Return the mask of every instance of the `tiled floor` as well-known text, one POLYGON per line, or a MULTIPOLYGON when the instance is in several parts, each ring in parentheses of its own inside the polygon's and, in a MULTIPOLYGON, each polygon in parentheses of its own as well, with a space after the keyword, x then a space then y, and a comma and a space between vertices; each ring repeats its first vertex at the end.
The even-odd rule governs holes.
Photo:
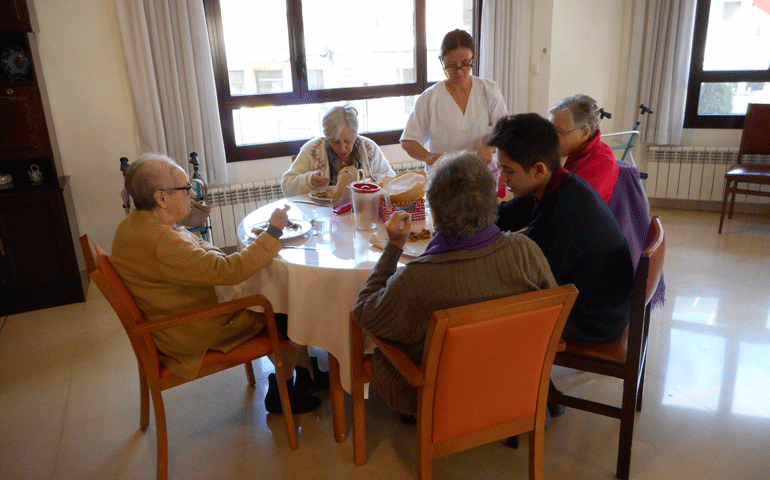
MULTIPOLYGON (((637 417, 631 472, 631 479, 764 479, 770 473, 770 218, 740 216, 727 222, 723 235, 717 235, 718 214, 658 209, 667 235, 665 274, 667 289, 665 308, 654 311, 643 410, 637 417)), ((92 284, 85 303, 0 318, 0 479, 151 479, 155 473, 155 424, 145 432, 139 431, 138 379, 135 359, 121 326, 103 297, 92 284)), ((171 479, 234 479, 247 478, 314 479, 327 478, 396 479, 416 477, 415 427, 402 426, 374 394, 367 404, 368 464, 356 468, 352 461, 352 438, 339 445, 333 441, 328 393, 319 412, 297 416, 300 449, 290 451, 281 416, 265 414, 262 401, 270 366, 266 360, 261 366, 256 390, 249 388, 241 368, 166 392, 171 479)), ((618 421, 568 409, 565 415, 554 420, 546 433, 545 474, 550 479, 610 479, 614 477, 618 429, 618 421)), ((434 461, 435 478, 527 478, 527 447, 512 450, 498 442, 434 461)), ((619 397, 620 383, 557 368, 553 375, 558 386, 567 392, 600 391, 599 398, 619 397)))

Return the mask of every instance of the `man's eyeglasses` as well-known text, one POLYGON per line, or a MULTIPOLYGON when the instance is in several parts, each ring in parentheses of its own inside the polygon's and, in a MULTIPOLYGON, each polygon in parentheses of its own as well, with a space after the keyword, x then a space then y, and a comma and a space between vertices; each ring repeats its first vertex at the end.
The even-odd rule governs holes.
POLYGON ((445 70, 454 69, 459 71, 459 70, 468 68, 472 68, 474 63, 474 59, 464 61, 459 64, 446 64, 441 56, 438 56, 445 70))
POLYGON ((171 192, 175 191, 184 190, 188 193, 192 190, 193 186, 188 182, 186 186, 180 187, 174 187, 161 189, 162 191, 171 192))

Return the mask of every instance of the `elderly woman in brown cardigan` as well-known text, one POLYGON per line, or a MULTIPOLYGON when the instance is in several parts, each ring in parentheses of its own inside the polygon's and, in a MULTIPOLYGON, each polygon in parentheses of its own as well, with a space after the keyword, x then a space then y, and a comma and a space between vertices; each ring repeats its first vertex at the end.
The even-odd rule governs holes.
MULTIPOLYGON (((357 323, 372 333, 392 341, 406 350, 415 364, 420 364, 431 315, 433 311, 557 286, 546 259, 536 244, 522 234, 502 232, 495 226, 497 204, 494 178, 482 160, 474 154, 464 152, 443 157, 429 173, 427 194, 437 232, 422 255, 397 271, 397 264, 410 231, 410 215, 405 212, 395 212, 386 224, 389 239, 379 260, 359 297, 354 313, 357 323)), ((417 390, 407 384, 380 351, 375 351, 373 358, 373 385, 391 408, 403 415, 412 415, 416 412, 417 390)))

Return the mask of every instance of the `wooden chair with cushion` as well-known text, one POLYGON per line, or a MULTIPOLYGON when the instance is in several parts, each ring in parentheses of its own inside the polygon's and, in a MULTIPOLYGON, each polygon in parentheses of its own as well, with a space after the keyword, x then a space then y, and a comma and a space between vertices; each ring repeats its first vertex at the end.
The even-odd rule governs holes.
POLYGON ((738 156, 737 163, 729 168, 725 175, 725 190, 718 231, 721 235, 728 198, 730 196, 730 204, 728 218, 732 218, 736 194, 743 194, 757 196, 770 197, 770 191, 744 189, 738 187, 739 183, 770 185, 770 163, 752 163, 745 161, 744 156, 749 155, 770 155, 770 104, 749 104, 745 118, 738 156))
POLYGON ((363 355, 363 335, 367 334, 411 385, 419 388, 417 413, 419 473, 421 479, 432 479, 432 461, 436 458, 529 431, 529 466, 531 479, 543 479, 543 446, 546 406, 552 363, 564 325, 579 292, 572 284, 564 286, 434 312, 426 341, 423 359, 419 367, 412 362, 403 350, 387 341, 367 333, 351 318, 351 358, 354 452, 356 466, 366 462, 366 450, 364 416, 364 383, 371 381, 371 361, 363 355))
MULTIPOLYGON (((274 352, 276 378, 285 378, 281 351, 285 343, 277 331, 272 306, 264 296, 257 295, 215 305, 211 305, 148 323, 125 285, 111 265, 107 254, 85 234, 80 238, 89 275, 110 303, 125 328, 138 362, 140 386, 140 428, 145 431, 149 424, 149 401, 151 396, 154 408, 157 437, 157 479, 166 479, 168 468, 168 450, 165 412, 162 391, 189 382, 175 375, 159 361, 158 351, 150 333, 255 306, 262 307, 265 312, 267 328, 260 334, 237 347, 227 354, 220 351, 208 351, 197 379, 238 365, 245 365, 249 384, 255 386, 255 377, 251 361, 274 352)), ((298 448, 296 432, 285 382, 277 381, 291 450, 298 448)))
POLYGON ((627 480, 629 476, 632 438, 636 411, 641 411, 652 298, 661 277, 665 252, 665 237, 660 218, 656 216, 652 219, 647 238, 647 246, 642 255, 636 271, 632 296, 630 324, 618 339, 605 343, 592 343, 566 342, 566 349, 556 354, 554 364, 588 372, 614 377, 623 380, 623 390, 622 407, 617 407, 560 393, 550 393, 549 401, 570 407, 619 419, 621 420, 616 477, 627 480))

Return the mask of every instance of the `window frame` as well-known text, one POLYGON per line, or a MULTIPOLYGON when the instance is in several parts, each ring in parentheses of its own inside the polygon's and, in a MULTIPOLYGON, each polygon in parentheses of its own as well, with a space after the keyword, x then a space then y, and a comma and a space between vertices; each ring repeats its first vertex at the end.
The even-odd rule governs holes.
POLYGON ((708 71, 703 71, 703 66, 711 0, 698 0, 696 8, 693 37, 684 121, 683 128, 702 129, 706 128, 717 129, 742 129, 745 115, 699 115, 697 111, 700 97, 701 83, 746 82, 770 82, 770 68, 764 71, 756 70, 708 71))
MULTIPOLYGON (((221 12, 218 0, 203 0, 212 58, 222 131, 227 163, 295 155, 309 139, 238 146, 235 141, 233 111, 243 107, 278 106, 373 99, 389 97, 418 95, 435 83, 427 81, 426 12, 426 0, 414 0, 415 14, 415 81, 411 83, 312 90, 308 89, 308 79, 305 60, 303 24, 301 0, 286 0, 289 31, 289 43, 292 80, 292 91, 288 92, 241 95, 231 95, 230 91, 221 12)), ((476 47, 473 75, 478 75, 479 67, 478 57, 480 24, 481 0, 472 0, 473 8, 472 33, 476 47)), ((380 145, 398 144, 403 129, 363 133, 380 145)))

